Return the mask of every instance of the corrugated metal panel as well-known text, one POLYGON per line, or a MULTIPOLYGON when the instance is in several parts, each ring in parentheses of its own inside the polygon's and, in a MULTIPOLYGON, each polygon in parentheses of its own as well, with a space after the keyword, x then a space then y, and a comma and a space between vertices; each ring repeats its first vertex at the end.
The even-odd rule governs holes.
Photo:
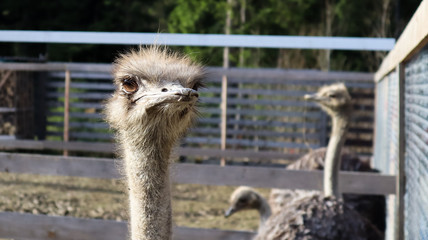
POLYGON ((405 206, 405 233, 406 239, 428 239, 428 47, 426 47, 406 65, 405 70, 405 128, 406 146, 405 165, 406 183, 405 206))

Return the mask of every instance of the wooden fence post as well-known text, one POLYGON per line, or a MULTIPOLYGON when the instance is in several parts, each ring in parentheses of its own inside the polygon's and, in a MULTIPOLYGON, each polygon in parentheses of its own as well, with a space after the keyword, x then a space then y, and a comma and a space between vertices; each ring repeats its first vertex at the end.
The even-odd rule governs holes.
MULTIPOLYGON (((224 151, 226 148, 226 141, 227 135, 226 137, 227 125, 227 85, 228 83, 226 74, 222 76, 222 80, 221 103, 221 151, 224 151)), ((230 35, 231 25, 231 17, 232 11, 231 9, 233 0, 227 0, 226 20, 225 31, 225 35, 230 35)), ((225 47, 223 53, 223 68, 228 70, 229 66, 229 47, 225 47)), ((223 156, 220 161, 221 166, 226 166, 226 160, 223 156)))
POLYGON ((405 87, 405 65, 402 61, 397 67, 398 75, 398 84, 399 108, 398 125, 399 129, 398 136, 398 147, 399 151, 398 160, 398 166, 396 180, 396 204, 397 210, 395 232, 395 239, 400 240, 404 239, 404 226, 405 218, 404 214, 405 206, 404 198, 405 190, 405 152, 406 148, 405 133, 405 99, 404 95, 405 87))
MULTIPOLYGON (((71 83, 70 71, 67 69, 65 72, 65 80, 64 99, 64 123, 63 136, 63 140, 64 142, 68 142, 69 140, 69 108, 70 102, 69 104, 70 94, 70 81, 71 83)), ((68 156, 68 150, 64 150, 63 153, 64 156, 68 156)))

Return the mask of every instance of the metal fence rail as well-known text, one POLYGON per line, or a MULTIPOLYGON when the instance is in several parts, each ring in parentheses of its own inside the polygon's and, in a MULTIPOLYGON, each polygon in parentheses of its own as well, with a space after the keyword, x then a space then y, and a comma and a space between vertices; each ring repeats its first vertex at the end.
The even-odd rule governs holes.
POLYGON ((92 32, 58 31, 22 31, 0 30, 0 42, 20 42, 43 43, 67 43, 90 44, 114 44, 137 45, 154 44, 182 46, 199 46, 222 47, 272 48, 312 49, 360 50, 371 51, 386 51, 390 50, 394 47, 395 41, 393 38, 373 38, 351 37, 332 37, 310 36, 275 36, 267 35, 263 36, 257 35, 235 35, 213 34, 183 34, 161 33, 135 33, 113 32, 92 32))

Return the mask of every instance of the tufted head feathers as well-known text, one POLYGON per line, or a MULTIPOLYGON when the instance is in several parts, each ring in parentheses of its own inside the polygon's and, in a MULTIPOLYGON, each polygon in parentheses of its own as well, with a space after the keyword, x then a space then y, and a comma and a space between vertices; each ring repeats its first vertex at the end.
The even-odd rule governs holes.
POLYGON ((232 194, 230 198, 230 205, 229 209, 225 212, 225 217, 228 217, 235 213, 243 210, 258 209, 259 209, 262 203, 260 202, 262 202, 260 194, 253 189, 249 187, 241 186, 236 189, 232 194))
POLYGON ((199 96, 197 91, 202 84, 203 68, 192 62, 189 58, 170 52, 166 49, 156 46, 142 48, 120 55, 114 63, 113 72, 116 89, 113 95, 107 102, 105 112, 107 122, 116 130, 141 134, 147 137, 156 133, 168 135, 171 139, 178 138, 190 125, 197 114, 195 106, 199 96))
POLYGON ((317 93, 303 96, 307 100, 315 101, 322 106, 324 110, 325 110, 330 114, 348 110, 352 103, 350 95, 346 87, 343 83, 338 83, 330 85, 324 86, 319 89, 317 93))

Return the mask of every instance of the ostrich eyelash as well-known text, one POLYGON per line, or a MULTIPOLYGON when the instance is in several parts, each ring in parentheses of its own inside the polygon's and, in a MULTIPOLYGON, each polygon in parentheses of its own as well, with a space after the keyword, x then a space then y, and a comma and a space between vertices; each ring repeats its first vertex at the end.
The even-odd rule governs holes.
POLYGON ((203 88, 206 86, 203 84, 204 83, 199 81, 197 82, 192 86, 194 87, 191 87, 193 90, 198 91, 199 88, 203 88))

